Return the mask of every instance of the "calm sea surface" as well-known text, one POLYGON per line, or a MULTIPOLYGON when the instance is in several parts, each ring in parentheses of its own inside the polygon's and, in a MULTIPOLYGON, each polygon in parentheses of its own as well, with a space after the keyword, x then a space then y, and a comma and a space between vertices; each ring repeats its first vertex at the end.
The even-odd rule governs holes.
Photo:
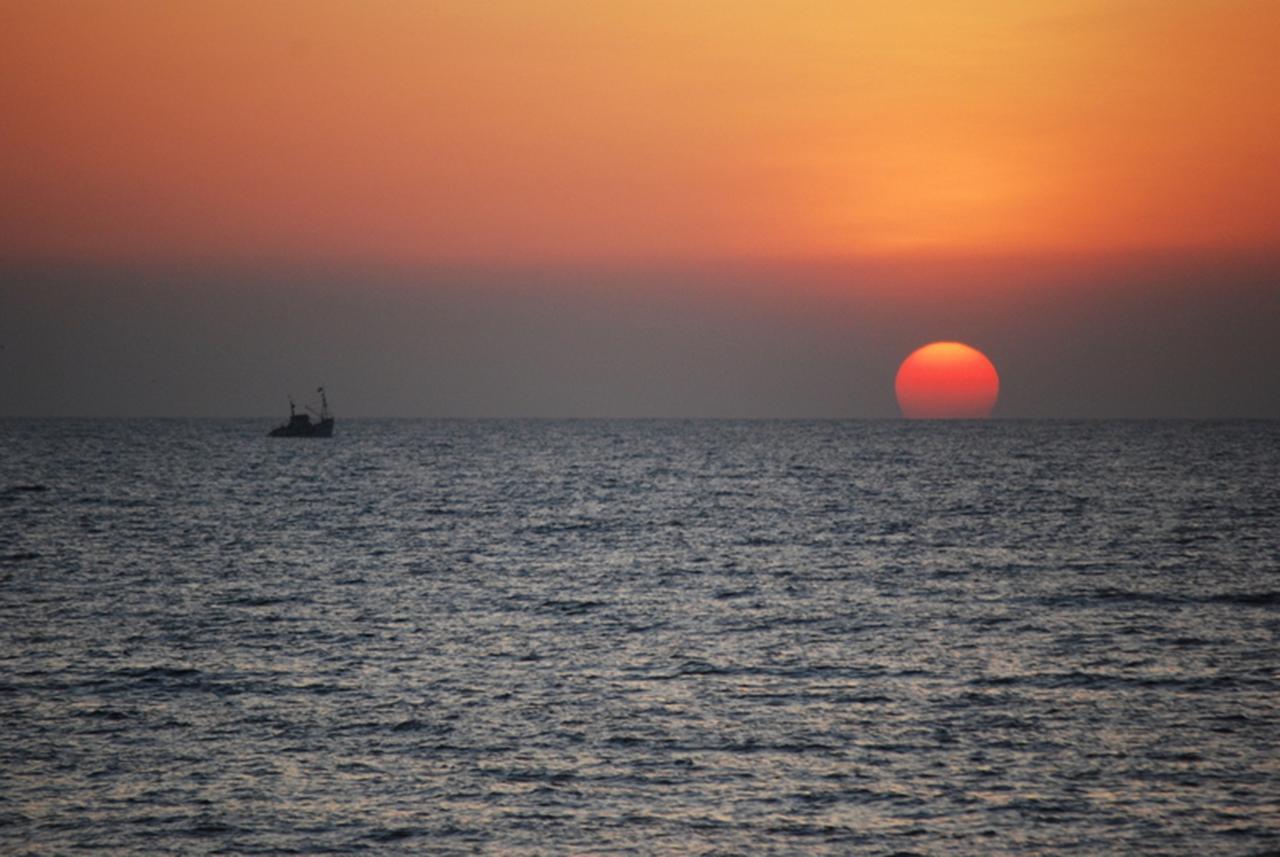
POLYGON ((332 441, 266 439, 270 421, 9 421, 0 422, 0 853, 166 853, 588 853, 1253 854, 1280 847, 1280 423, 1252 422, 846 422, 340 421, 332 441))

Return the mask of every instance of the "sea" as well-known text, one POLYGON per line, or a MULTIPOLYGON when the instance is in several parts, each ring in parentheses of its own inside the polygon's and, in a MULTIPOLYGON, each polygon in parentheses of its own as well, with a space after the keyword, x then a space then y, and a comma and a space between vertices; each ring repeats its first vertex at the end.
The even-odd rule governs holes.
POLYGON ((1265 854, 1280 850, 1280 421, 980 421, 342 420, 332 440, 266 438, 271 420, 8 420, 0 421, 0 852, 7 854, 981 854, 1265 854))

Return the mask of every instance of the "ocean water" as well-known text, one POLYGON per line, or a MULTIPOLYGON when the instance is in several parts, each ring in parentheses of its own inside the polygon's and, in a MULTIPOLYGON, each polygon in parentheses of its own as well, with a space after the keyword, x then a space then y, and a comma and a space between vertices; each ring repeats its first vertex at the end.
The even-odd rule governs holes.
POLYGON ((1280 424, 1272 422, 989 422, 341 421, 332 441, 266 439, 270 421, 8 421, 0 422, 0 844, 2 853, 477 853, 1256 854, 1280 848, 1280 424))

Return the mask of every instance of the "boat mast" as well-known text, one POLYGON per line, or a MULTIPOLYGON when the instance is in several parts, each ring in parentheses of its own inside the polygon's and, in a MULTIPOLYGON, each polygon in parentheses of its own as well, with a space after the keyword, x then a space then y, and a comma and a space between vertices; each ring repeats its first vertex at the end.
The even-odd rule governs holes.
POLYGON ((327 406, 327 398, 326 398, 324 389, 322 386, 317 388, 317 392, 321 395, 322 407, 320 417, 322 420, 330 418, 329 417, 327 406))

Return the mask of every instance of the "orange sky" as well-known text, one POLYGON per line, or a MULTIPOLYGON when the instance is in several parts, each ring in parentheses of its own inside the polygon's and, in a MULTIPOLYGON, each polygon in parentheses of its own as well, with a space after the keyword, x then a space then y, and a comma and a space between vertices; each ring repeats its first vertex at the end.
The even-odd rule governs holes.
POLYGON ((1280 13, 1274 0, 941 0, 907 3, 801 0, 755 3, 567 0, 459 2, 6 2, 0 8, 0 255, 13 258, 378 261, 391 264, 834 256, 932 251, 1011 253, 1280 247, 1280 13))

